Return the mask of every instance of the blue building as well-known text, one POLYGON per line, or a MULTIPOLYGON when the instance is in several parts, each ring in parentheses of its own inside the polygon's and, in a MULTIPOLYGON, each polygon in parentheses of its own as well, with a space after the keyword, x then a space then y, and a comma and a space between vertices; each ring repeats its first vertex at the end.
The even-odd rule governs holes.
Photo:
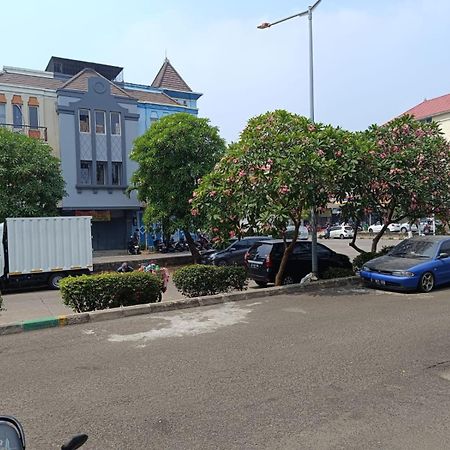
POLYGON ((163 116, 179 112, 198 114, 197 101, 202 94, 193 92, 166 58, 151 86, 123 82, 123 68, 121 67, 56 57, 52 57, 44 71, 6 67, 0 73, 0 112, 5 123, 11 117, 11 125, 16 132, 23 132, 48 142, 61 160, 62 173, 66 183, 67 196, 63 198, 61 205, 61 215, 91 215, 93 219, 93 249, 98 250, 126 248, 127 240, 133 230, 141 226, 142 206, 138 201, 135 193, 127 194, 127 188, 136 165, 129 157, 135 139, 146 131, 152 124, 163 116))

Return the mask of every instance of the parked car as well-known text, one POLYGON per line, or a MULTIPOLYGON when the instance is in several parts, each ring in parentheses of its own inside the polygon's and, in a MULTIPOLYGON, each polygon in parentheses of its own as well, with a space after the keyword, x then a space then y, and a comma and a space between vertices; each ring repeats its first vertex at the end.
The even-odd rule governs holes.
MULTIPOLYGON (((307 240, 309 236, 308 228, 305 226, 301 225, 299 228, 298 240, 307 240)), ((293 239, 294 225, 290 225, 286 227, 286 238, 289 239, 293 239)))
POLYGON ((430 292, 435 286, 450 283, 450 237, 436 236, 417 236, 410 239, 406 239, 393 248, 388 254, 369 261, 361 268, 360 275, 364 282, 368 285, 402 291, 417 290, 424 292, 430 292))
POLYGON ((352 227, 348 225, 340 225, 338 226, 334 226, 330 228, 330 238, 338 238, 342 239, 349 238, 353 238, 354 232, 352 227))
MULTIPOLYGON (((269 283, 273 283, 279 268, 284 251, 284 245, 283 240, 277 239, 272 239, 255 243, 249 250, 245 258, 248 271, 248 277, 253 280, 260 286, 265 286, 269 283)), ((306 275, 311 272, 311 247, 312 243, 309 241, 301 241, 296 243, 292 253, 289 257, 287 265, 284 273, 283 284, 287 284, 298 283, 306 275)), ((318 268, 319 276, 326 270, 331 267, 348 268, 352 267, 348 256, 337 253, 318 242, 317 246, 318 268)))
POLYGON ((269 236, 249 236, 236 241, 223 250, 210 253, 201 258, 204 264, 210 264, 219 266, 234 265, 244 265, 244 257, 249 248, 258 241, 263 241, 267 239, 273 239, 269 236))
POLYGON ((415 223, 411 224, 406 222, 400 224, 400 232, 404 234, 405 234, 410 231, 414 232, 418 232, 418 227, 415 223))
MULTIPOLYGON (((387 230, 387 231, 392 232, 400 232, 402 226, 398 223, 392 223, 388 225, 387 230)), ((383 227, 383 225, 381 224, 377 224, 373 225, 370 225, 368 229, 369 233, 379 233, 383 227)))

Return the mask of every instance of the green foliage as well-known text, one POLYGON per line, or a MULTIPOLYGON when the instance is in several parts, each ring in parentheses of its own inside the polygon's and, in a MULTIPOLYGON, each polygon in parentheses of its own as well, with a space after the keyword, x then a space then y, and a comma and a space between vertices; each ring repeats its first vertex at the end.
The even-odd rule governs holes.
MULTIPOLYGON (((313 205, 317 208, 325 207, 329 199, 329 193, 333 187, 330 183, 337 169, 338 160, 348 142, 349 133, 331 126, 312 122, 308 119, 282 110, 278 110, 250 119, 242 134, 239 142, 230 146, 226 154, 203 181, 195 192, 193 202, 194 212, 198 211, 205 216, 215 239, 225 239, 229 236, 251 234, 277 234, 285 231, 287 226, 291 223, 298 227, 305 214, 313 205)), ((291 247, 287 246, 285 256, 291 251, 291 247)), ((296 236, 294 235, 291 246, 295 245, 296 236)))
POLYGON ((178 228, 185 229, 197 228, 200 223, 199 219, 191 215, 191 207, 189 201, 201 178, 210 171, 225 150, 225 142, 219 135, 217 128, 209 125, 209 119, 199 118, 187 113, 179 113, 164 117, 155 123, 140 137, 135 142, 131 158, 139 164, 138 170, 133 174, 131 189, 136 189, 140 200, 147 203, 144 219, 148 226, 154 223, 164 223, 166 227, 165 232, 178 228))
POLYGON ((97 275, 84 275, 77 277, 68 277, 61 280, 60 285, 61 292, 64 304, 70 307, 77 312, 84 312, 131 305, 151 303, 158 301, 161 292, 162 284, 161 280, 153 274, 140 272, 131 272, 129 273, 104 273, 97 275))
POLYGON ((202 265, 190 265, 182 268, 176 271, 173 276, 173 280, 176 287, 184 296, 193 297, 208 295, 212 295, 220 293, 228 292, 235 289, 240 290, 246 289, 247 284, 246 273, 245 269, 241 267, 221 267, 202 265))
POLYGON ((9 217, 29 217, 57 215, 57 204, 65 194, 64 189, 64 182, 61 173, 59 160, 52 155, 52 150, 48 145, 27 136, 0 128, 0 222, 9 217))
MULTIPOLYGON (((395 119, 381 126, 373 125, 366 132, 355 134, 356 145, 348 147, 345 151, 339 169, 336 173, 337 198, 346 201, 342 209, 346 218, 358 219, 369 213, 378 214, 382 219, 384 224, 401 221, 406 217, 413 219, 434 214, 446 216, 450 208, 450 147, 435 122, 425 123, 417 121, 411 116, 406 115, 395 119)), ((384 230, 375 237, 372 251, 376 251, 376 245, 384 230)))
POLYGON ((355 271, 360 270, 365 263, 372 259, 382 256, 386 254, 394 248, 396 246, 385 246, 387 247, 383 247, 380 251, 376 252, 370 252, 362 253, 355 257, 352 262, 353 268, 355 271))
POLYGON ((348 268, 331 267, 322 273, 321 278, 324 279, 330 279, 347 277, 354 276, 354 272, 352 269, 348 268))

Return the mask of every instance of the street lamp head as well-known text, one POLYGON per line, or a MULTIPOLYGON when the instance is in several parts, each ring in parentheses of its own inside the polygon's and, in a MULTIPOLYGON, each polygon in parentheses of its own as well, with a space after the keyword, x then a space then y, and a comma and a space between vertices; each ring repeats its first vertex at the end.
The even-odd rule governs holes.
POLYGON ((269 23, 265 22, 256 27, 259 29, 265 29, 270 27, 272 25, 269 23))

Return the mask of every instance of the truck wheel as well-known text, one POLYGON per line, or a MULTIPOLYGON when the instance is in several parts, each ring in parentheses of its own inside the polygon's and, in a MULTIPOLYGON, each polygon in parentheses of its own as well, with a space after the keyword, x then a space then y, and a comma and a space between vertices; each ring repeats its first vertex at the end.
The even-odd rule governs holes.
POLYGON ((49 277, 48 284, 51 289, 58 290, 59 288, 59 283, 66 275, 63 273, 54 273, 49 277))

